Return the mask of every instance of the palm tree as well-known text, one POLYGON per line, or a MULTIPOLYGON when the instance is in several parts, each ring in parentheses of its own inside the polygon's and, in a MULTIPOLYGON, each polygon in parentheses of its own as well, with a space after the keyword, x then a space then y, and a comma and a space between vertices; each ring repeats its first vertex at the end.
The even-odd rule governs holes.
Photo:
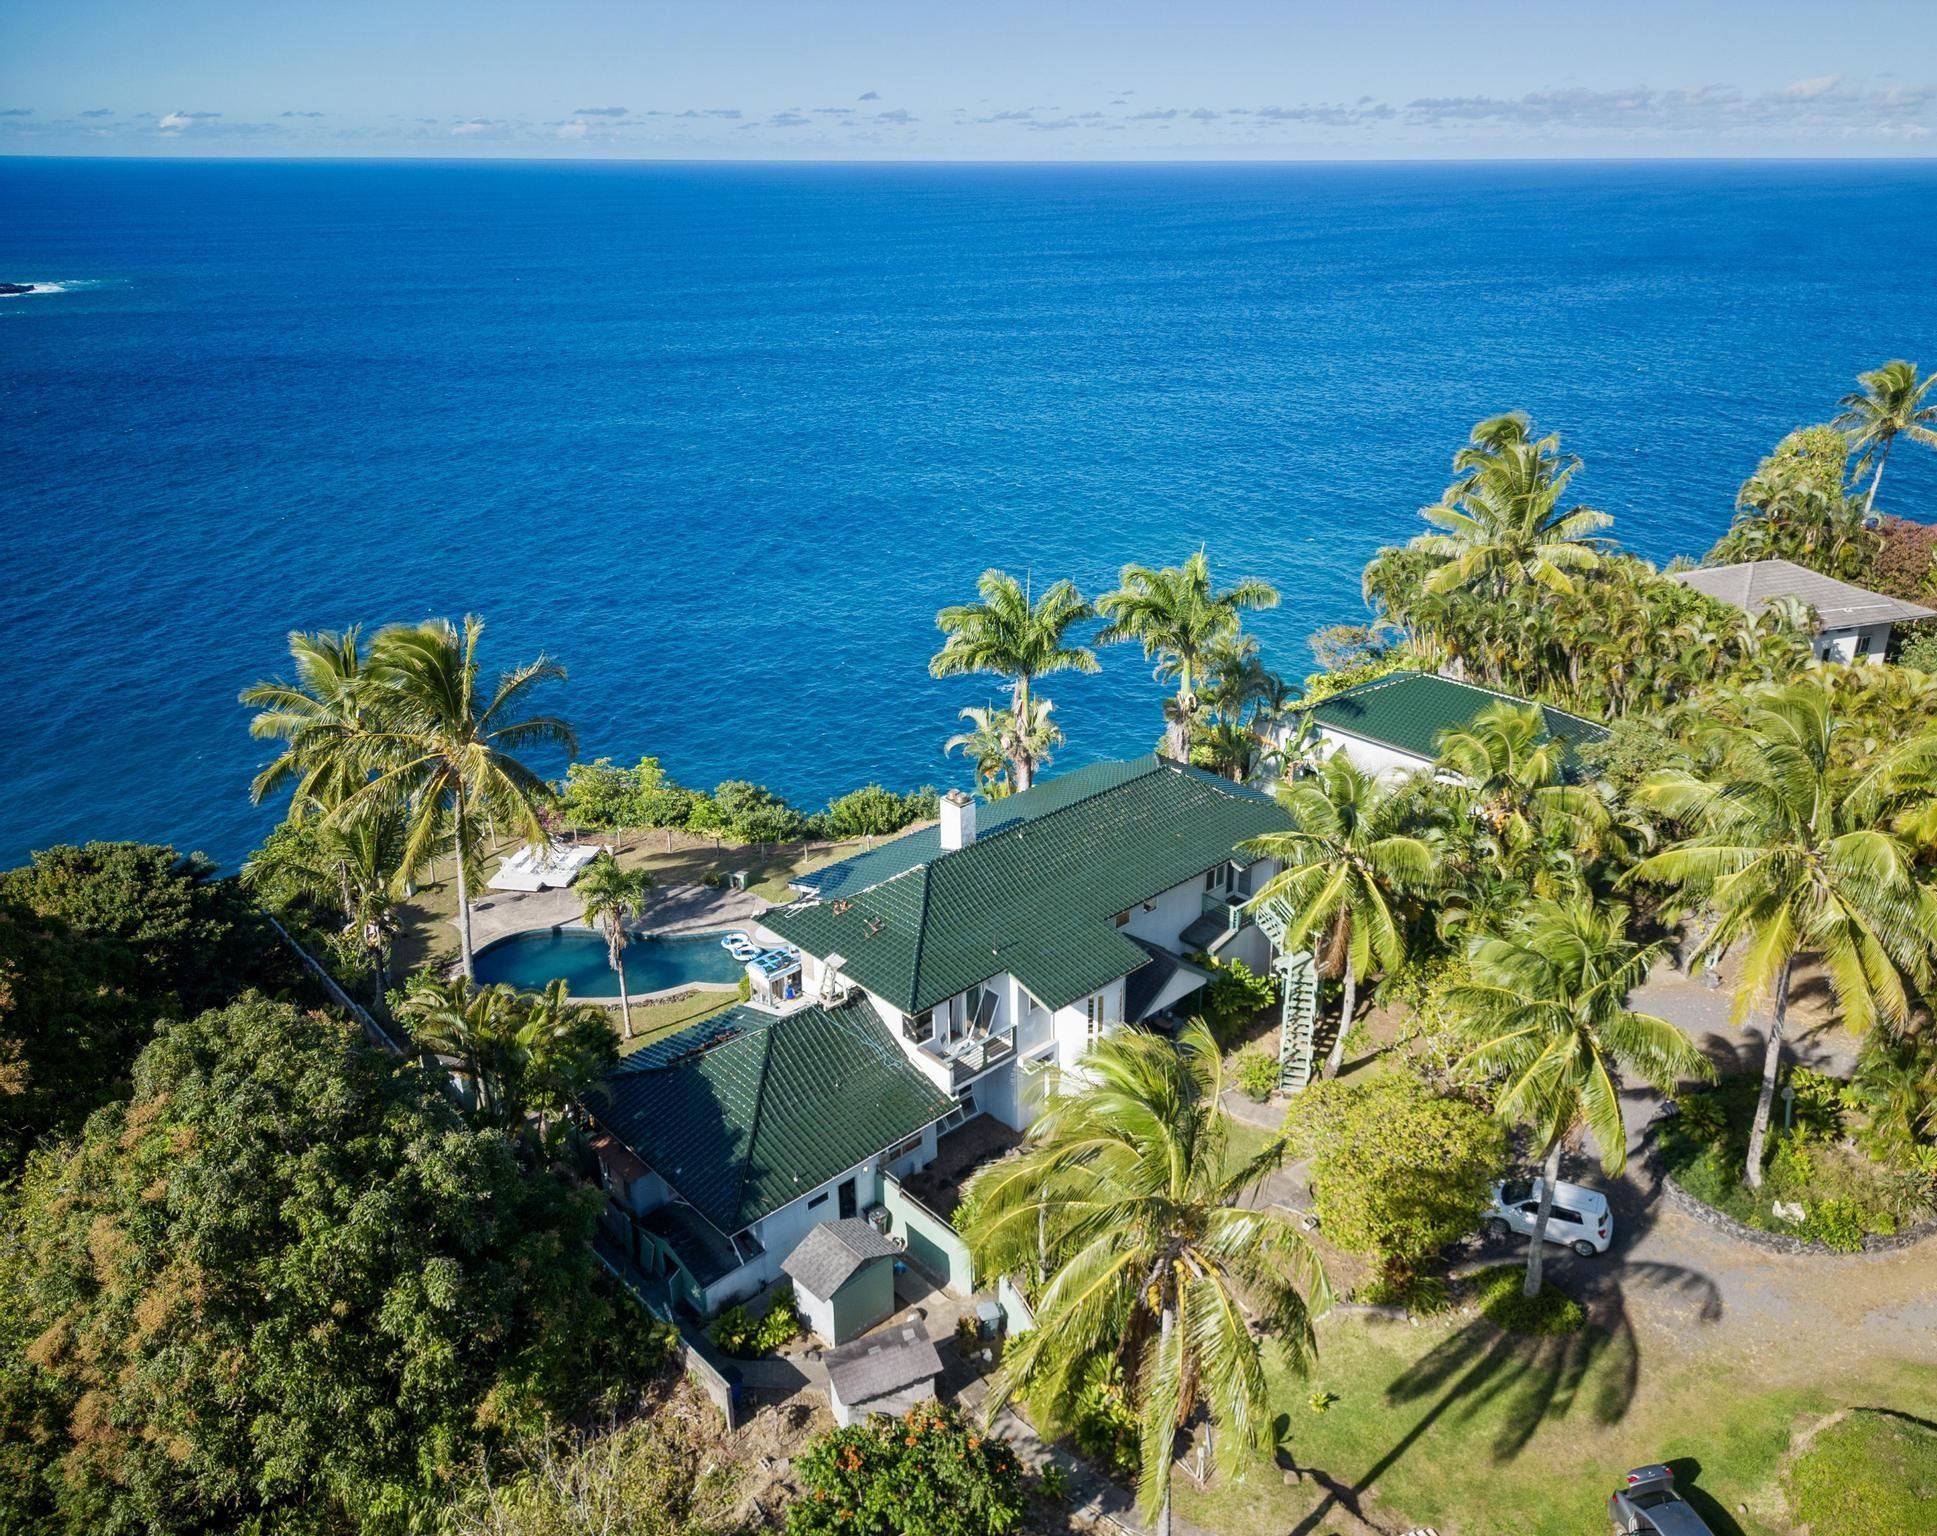
POLYGON ((478 986, 463 974, 446 977, 423 971, 411 977, 397 1012, 425 1061, 446 1071, 461 1083, 472 1118, 479 1124, 508 1130, 516 1128, 524 1119, 522 1049, 517 1039, 525 1011, 514 988, 503 984, 478 986))
POLYGON ((1626 1139, 1619 1096, 1618 1072, 1631 1070, 1665 1092, 1687 1077, 1713 1075, 1709 1062, 1677 1027, 1663 1019, 1626 1008, 1627 994, 1646 977, 1663 950, 1661 945, 1638 946, 1627 938, 1628 909, 1582 899, 1570 902, 1535 902, 1505 936, 1477 935, 1467 959, 1471 979, 1448 991, 1448 1002, 1477 1043, 1461 1062, 1464 1067, 1500 1080, 1494 1103, 1501 1118, 1528 1124, 1542 1150, 1543 1187, 1528 1259, 1525 1296, 1539 1294, 1546 1233, 1563 1143, 1583 1126, 1592 1134, 1610 1178, 1625 1167, 1626 1139))
POLYGON ((481 863, 484 827, 507 825, 535 847, 549 841, 541 813, 555 798, 548 784, 513 754, 534 746, 550 746, 575 755, 577 737, 563 719, 545 714, 513 718, 537 687, 566 677, 563 668, 543 657, 503 675, 485 693, 476 654, 484 621, 467 615, 461 631, 447 620, 384 629, 373 641, 367 670, 375 686, 362 738, 376 773, 332 814, 342 817, 388 799, 405 798, 411 810, 400 880, 415 874, 447 833, 455 854, 461 964, 465 976, 475 975, 469 880, 481 863))
POLYGON ((549 1151, 552 1146, 550 1128, 553 1118, 596 1092, 604 1076, 618 1057, 606 1011, 592 1003, 571 1001, 566 981, 554 978, 541 992, 520 998, 526 1013, 514 1036, 523 1071, 522 1098, 537 1116, 539 1145, 549 1151))
POLYGON ((1501 700, 1484 708, 1464 730, 1443 732, 1437 740, 1437 768, 1457 777, 1470 811, 1509 849, 1526 846, 1537 829, 1559 826, 1582 834, 1607 826, 1607 806, 1593 790, 1564 783, 1564 744, 1549 734, 1540 707, 1501 700))
MULTIPOLYGON (((1028 588, 1001 570, 986 570, 979 579, 980 601, 943 608, 935 619, 946 638, 942 647, 931 659, 928 670, 937 678, 987 671, 1013 679, 1012 712, 1020 720, 1032 719, 1030 684, 1037 678, 1065 670, 1094 673, 1099 665, 1092 649, 1065 643, 1069 627, 1093 616, 1093 609, 1071 581, 1058 581, 1032 602, 1028 588)), ((1034 766, 1027 758, 1015 760, 1015 789, 1028 789, 1034 766)))
POLYGON ((1636 865, 1633 877, 1672 884, 1716 911, 1718 919, 1691 956, 1695 968, 1719 958, 1739 939, 1747 939, 1731 1013, 1738 1026, 1762 1003, 1770 1006, 1762 1085, 1751 1132, 1744 1178, 1752 1188, 1761 1185, 1763 1153, 1779 1069, 1793 969, 1801 953, 1820 955, 1849 1030, 1861 1034, 1879 1018, 1900 1027, 1911 1011, 1905 976, 1920 988, 1928 984, 1937 936, 1937 900, 1915 880, 1912 851, 1898 831, 1898 818, 1929 798, 1937 735, 1928 729, 1881 751, 1861 752, 1861 724, 1834 706, 1829 690, 1817 682, 1759 686, 1742 695, 1740 717, 1713 728, 1722 756, 1712 773, 1664 769, 1641 786, 1642 803, 1692 830, 1684 839, 1636 865))
POLYGON ((1376 966, 1391 971, 1405 959, 1405 930, 1400 906, 1405 898, 1429 888, 1436 876, 1436 849, 1413 831, 1411 799, 1402 788, 1361 772, 1342 751, 1321 762, 1315 774, 1280 787, 1276 795, 1295 827, 1244 843, 1246 853, 1281 861, 1283 868, 1254 896, 1252 905, 1277 903, 1287 912, 1285 945, 1302 946, 1316 937, 1316 956, 1323 973, 1342 978, 1343 994, 1339 1024, 1326 1064, 1326 1076, 1336 1076, 1342 1065, 1345 1039, 1354 1015, 1357 984, 1376 966))
POLYGON ((1261 580, 1250 577, 1221 592, 1213 586, 1205 552, 1200 549, 1180 566, 1157 569, 1128 564, 1120 571, 1120 587, 1098 599, 1095 609, 1107 622, 1096 638, 1100 646, 1133 640, 1141 645, 1146 658, 1159 661, 1154 675, 1161 681, 1177 679, 1177 710, 1168 718, 1172 757, 1188 762, 1190 725, 1198 708, 1196 684, 1214 647, 1237 637, 1243 611, 1271 608, 1279 602, 1278 590, 1261 580))
POLYGON ((253 738, 284 742, 283 750, 251 781, 250 802, 258 804, 284 787, 293 787, 289 818, 297 821, 314 809, 333 810, 368 779, 365 731, 370 685, 358 626, 341 631, 291 632, 287 638, 296 681, 264 680, 241 691, 240 702, 257 710, 248 727, 253 738))
POLYGON ((945 754, 960 750, 974 762, 975 788, 991 800, 1010 794, 1008 746, 1013 730, 1012 712, 991 707, 968 707, 960 711, 960 717, 971 722, 971 729, 949 737, 944 746, 945 754))
POLYGON ((1220 1427, 1219 1462, 1235 1473, 1241 1453, 1268 1450, 1272 1439, 1261 1333, 1274 1337, 1295 1369, 1304 1369, 1315 1347, 1310 1318, 1330 1301, 1323 1271, 1290 1215, 1242 1203, 1284 1151, 1277 1140, 1233 1170, 1227 1164, 1218 1049, 1207 1028, 1196 1022, 1173 1044, 1143 1031, 1124 1030, 1101 1040, 1034 1126, 1021 1153, 984 1169, 967 1191, 964 1235, 984 1270, 1012 1274, 1036 1263, 1040 1232, 1055 1233, 1054 1271, 1038 1296, 1036 1328, 1010 1344, 988 1400, 991 1415, 1019 1391, 1051 1418, 1066 1416, 1092 1363, 1116 1356, 1142 1418, 1141 1501, 1162 1534, 1170 1529, 1170 1485, 1176 1432, 1201 1404, 1220 1427))
POLYGON ((642 914, 646 898, 655 883, 646 869, 625 869, 608 853, 600 853, 581 874, 577 884, 587 925, 600 929, 607 940, 609 964, 618 977, 625 1040, 634 1038, 623 962, 628 939, 626 923, 642 914))
POLYGON ((1573 591, 1571 572, 1592 568, 1600 562, 1598 534, 1613 521, 1605 514, 1580 505, 1562 509, 1561 499, 1581 464, 1577 457, 1560 454, 1558 433, 1534 439, 1526 415, 1513 413, 1480 422, 1452 462, 1456 477, 1437 503, 1420 514, 1439 531, 1417 537, 1413 546, 1445 560, 1424 582, 1427 592, 1441 592, 1478 583, 1500 597, 1529 582, 1560 594, 1573 591))
POLYGON ((374 1001, 380 1004, 388 985, 388 948, 398 929, 393 882, 402 857, 405 821, 401 806, 381 803, 340 823, 327 818, 285 822, 246 860, 241 873, 244 885, 273 906, 295 899, 323 907, 335 906, 342 915, 341 943, 352 951, 360 952, 371 973, 374 1001))
POLYGON ((1874 502, 1891 447, 1898 434, 1927 446, 1937 447, 1937 400, 1925 403, 1937 381, 1937 372, 1918 380, 1916 364, 1896 359, 1875 370, 1859 375, 1860 390, 1841 397, 1843 411, 1834 424, 1848 434, 1853 450, 1861 454, 1858 474, 1874 460, 1874 473, 1863 505, 1866 515, 1874 512, 1874 502))

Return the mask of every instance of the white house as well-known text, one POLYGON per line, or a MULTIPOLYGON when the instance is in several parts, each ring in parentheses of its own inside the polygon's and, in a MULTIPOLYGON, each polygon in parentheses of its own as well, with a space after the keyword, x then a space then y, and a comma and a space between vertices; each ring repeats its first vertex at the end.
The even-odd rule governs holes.
POLYGON ((1794 598, 1814 610, 1818 625, 1812 646, 1817 659, 1844 662, 1881 658, 1886 652, 1894 624, 1937 617, 1936 611, 1849 584, 1781 558, 1693 569, 1673 574, 1672 579, 1755 616, 1779 599, 1794 598))
POLYGON ((1019 1132, 1036 1116, 1051 1066, 1073 1069, 1098 1036, 1127 1022, 1169 1028, 1210 974, 1188 957, 1204 953, 1266 969, 1271 950, 1243 906, 1278 866, 1242 852, 1244 841, 1291 825, 1270 795, 1155 757, 1082 769, 985 806, 956 791, 943 800, 940 822, 802 878, 800 899, 764 915, 760 939, 799 951, 802 985, 795 999, 739 1006, 622 1059, 591 1108, 607 1139, 601 1157, 618 1233, 633 1263, 677 1301, 704 1315, 773 1281, 812 1226, 882 1209, 899 1241, 956 1289, 968 1284, 966 1252, 945 1221, 903 1196, 898 1181, 936 1159, 939 1136, 982 1113, 1019 1132))
MULTIPOLYGON (((1321 757, 1342 751, 1363 774, 1408 774, 1433 765, 1438 756, 1438 744, 1443 734, 1465 730, 1486 708, 1503 702, 1523 708, 1532 701, 1431 673, 1404 671, 1359 684, 1309 706, 1305 712, 1314 728, 1321 757)), ((1606 738, 1608 731, 1600 723, 1540 704, 1545 734, 1561 744, 1564 773, 1576 769, 1575 751, 1580 745, 1606 738)))
POLYGON ((801 878, 802 899, 765 915, 764 928, 801 952, 807 992, 857 990, 892 1032, 908 1061, 957 1105, 942 1129, 982 1112, 1022 1131, 1037 1113, 1045 1064, 1069 1070, 1101 1034, 1125 1022, 1169 1026, 1210 974, 1186 958, 1203 952, 1265 970, 1271 951, 1243 905, 1278 866, 1243 853, 1241 843, 1291 824, 1269 794, 1154 756, 1078 770, 985 806, 955 791, 943 799, 939 824, 801 878))

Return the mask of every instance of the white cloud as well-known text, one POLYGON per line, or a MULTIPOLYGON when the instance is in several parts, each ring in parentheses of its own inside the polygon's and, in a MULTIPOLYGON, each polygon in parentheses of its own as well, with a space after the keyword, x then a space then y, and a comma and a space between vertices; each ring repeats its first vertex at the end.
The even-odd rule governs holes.
POLYGON ((583 122, 569 121, 560 125, 556 131, 557 137, 564 140, 581 140, 585 138, 587 131, 587 126, 583 122))
POLYGON ((454 125, 451 130, 452 135, 459 136, 468 136, 486 132, 491 125, 487 122, 480 120, 468 120, 454 125))

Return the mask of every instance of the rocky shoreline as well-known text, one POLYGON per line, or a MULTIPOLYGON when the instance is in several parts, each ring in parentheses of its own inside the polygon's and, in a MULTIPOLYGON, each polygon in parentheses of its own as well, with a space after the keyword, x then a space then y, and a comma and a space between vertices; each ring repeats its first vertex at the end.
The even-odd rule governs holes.
POLYGON ((36 291, 36 285, 30 283, 0 282, 0 296, 16 296, 28 294, 36 291))

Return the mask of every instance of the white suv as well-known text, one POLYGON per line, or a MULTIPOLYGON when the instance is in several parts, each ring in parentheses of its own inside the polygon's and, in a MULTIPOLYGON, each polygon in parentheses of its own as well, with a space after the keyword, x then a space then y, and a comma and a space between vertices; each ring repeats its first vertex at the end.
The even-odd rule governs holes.
MULTIPOLYGON (((1568 1246, 1584 1258, 1605 1252, 1612 1240, 1612 1220, 1606 1197, 1597 1191, 1558 1180, 1545 1234, 1547 1241, 1568 1246)), ((1530 1236, 1534 1233, 1544 1181, 1537 1178, 1530 1180, 1509 1180, 1493 1185, 1493 1205, 1486 1217, 1486 1229, 1491 1236, 1502 1237, 1514 1232, 1530 1236)))

